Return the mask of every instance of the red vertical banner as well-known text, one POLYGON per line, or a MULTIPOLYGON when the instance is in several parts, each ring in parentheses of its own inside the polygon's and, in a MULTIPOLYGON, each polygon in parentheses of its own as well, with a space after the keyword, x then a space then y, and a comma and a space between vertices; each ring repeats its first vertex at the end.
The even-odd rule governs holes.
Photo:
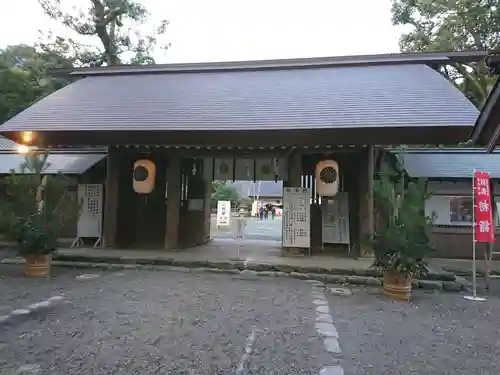
POLYGON ((475 219, 474 226, 476 242, 494 242, 494 232, 493 211, 490 187, 490 179, 488 173, 484 172, 474 171, 474 177, 475 219))

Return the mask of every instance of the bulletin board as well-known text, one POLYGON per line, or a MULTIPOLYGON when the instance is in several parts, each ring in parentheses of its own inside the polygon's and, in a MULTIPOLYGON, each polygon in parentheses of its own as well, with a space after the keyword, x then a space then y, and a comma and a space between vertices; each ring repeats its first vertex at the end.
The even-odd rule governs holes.
POLYGON ((282 235, 282 246, 285 247, 306 248, 310 247, 310 215, 311 192, 309 188, 293 187, 287 187, 283 189, 283 205, 282 222, 283 226, 282 235))

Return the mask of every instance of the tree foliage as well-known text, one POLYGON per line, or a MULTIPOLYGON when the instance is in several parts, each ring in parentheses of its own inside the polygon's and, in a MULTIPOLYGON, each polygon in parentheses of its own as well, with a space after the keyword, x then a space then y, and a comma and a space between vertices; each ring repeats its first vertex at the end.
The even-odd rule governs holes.
POLYGON ((401 37, 400 46, 403 51, 416 51, 420 52, 433 51, 456 51, 497 49, 500 43, 500 12, 498 0, 407 0, 393 0, 392 11, 394 24, 399 25, 411 26, 412 29, 401 37))
MULTIPOLYGON (((147 24, 149 15, 148 11, 139 1, 129 0, 88 0, 87 6, 83 9, 62 7, 62 0, 38 0, 44 11, 51 18, 58 21, 75 32, 80 36, 88 39, 92 44, 100 46, 85 45, 78 41, 68 38, 60 41, 70 46, 79 65, 90 66, 116 65, 126 62, 134 64, 154 64, 154 59, 152 55, 158 36, 165 33, 169 21, 163 20, 152 34, 144 34, 140 32, 140 26, 147 24)), ((53 45, 49 43, 49 48, 53 45)))
POLYGON ((387 270, 411 274, 416 274, 420 272, 425 272, 425 258, 429 256, 433 248, 428 239, 428 233, 432 223, 432 218, 425 217, 425 202, 428 197, 427 190, 427 181, 423 179, 407 180, 404 170, 404 151, 400 151, 400 164, 394 165, 390 162, 391 158, 386 153, 381 163, 380 171, 375 181, 373 195, 374 193, 375 221, 376 225, 373 245, 376 257, 374 265, 382 267, 387 270))
MULTIPOLYGON (((64 8, 61 0, 38 0, 46 14, 77 33, 76 38, 55 37, 50 33, 41 41, 34 46, 18 45, 8 47, 0 51, 0 124, 17 114, 45 96, 68 84, 69 79, 54 77, 49 71, 55 68, 63 68, 70 69, 76 66, 92 66, 115 65, 127 62, 134 64, 154 64, 152 53, 157 41, 157 36, 164 33, 168 22, 163 20, 153 34, 145 35, 140 32, 138 26, 146 24, 149 15, 146 8, 139 1, 129 0, 88 0, 86 9, 67 8, 68 1, 64 1, 64 8), (83 44, 84 39, 90 40, 90 44, 83 44)), ((19 240, 21 233, 15 230, 22 224, 31 223, 29 228, 37 239, 42 232, 33 230, 33 218, 43 212, 44 220, 54 220, 52 228, 60 228, 70 216, 78 214, 78 202, 67 195, 68 180, 61 176, 42 176, 47 167, 48 153, 29 155, 21 167, 21 174, 14 174, 2 180, 3 200, 0 204, 0 234, 19 240), (42 189, 44 197, 41 202, 38 198, 42 189)))
MULTIPOLYGON (((403 34, 400 40, 400 47, 403 52, 467 51, 472 50, 494 50, 500 48, 500 0, 393 0, 392 11, 392 20, 394 24, 407 27, 409 31, 403 34)), ((488 76, 488 70, 483 61, 477 63, 457 64, 443 68, 442 73, 457 85, 460 90, 478 107, 482 107, 494 83, 494 79, 488 76)))
POLYGON ((223 186, 226 185, 226 181, 213 181, 212 183, 212 187, 211 192, 212 190, 212 195, 219 189, 223 186))
POLYGON ((24 45, 12 45, 0 51, 0 124, 4 122, 29 106, 41 98, 64 86, 67 82, 66 79, 50 77, 47 71, 54 68, 67 68, 71 66, 71 61, 67 59, 56 50, 44 51, 37 50, 35 47, 24 45))
POLYGON ((216 207, 219 200, 224 201, 230 201, 233 207, 238 207, 243 206, 251 208, 253 201, 251 198, 244 196, 242 197, 237 190, 233 185, 227 183, 227 181, 213 181, 212 184, 211 207, 216 207))
POLYGON ((230 201, 232 206, 239 205, 240 197, 236 188, 232 185, 225 183, 226 182, 220 183, 220 182, 215 185, 216 186, 212 185, 213 190, 212 195, 212 204, 215 205, 217 204, 217 201, 230 201))
POLYGON ((137 64, 148 64, 155 63, 152 54, 157 41, 157 36, 164 33, 168 22, 163 20, 155 32, 147 36, 138 31, 139 26, 146 23, 149 15, 146 8, 139 1, 127 0, 88 0, 86 9, 68 8, 66 3, 59 0, 38 0, 46 14, 76 32, 76 39, 54 36, 50 32, 34 46, 22 45, 9 46, 0 51, 0 124, 4 122, 40 99, 64 86, 69 82, 68 78, 55 77, 50 71, 56 68, 64 68, 69 69, 76 66, 89 66, 114 65, 126 62, 137 64), (90 44, 84 44, 82 40, 88 40, 90 44))

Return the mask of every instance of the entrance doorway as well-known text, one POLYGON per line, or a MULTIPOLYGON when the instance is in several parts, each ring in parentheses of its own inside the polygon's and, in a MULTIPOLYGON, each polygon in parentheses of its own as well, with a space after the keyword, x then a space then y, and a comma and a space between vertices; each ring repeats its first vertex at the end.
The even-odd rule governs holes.
POLYGON ((252 253, 256 256, 275 256, 280 254, 282 242, 282 203, 283 181, 249 181, 221 182, 214 182, 213 206, 211 226, 211 237, 215 243, 237 245, 247 253, 252 253), (231 200, 231 217, 229 226, 217 225, 217 200, 231 200), (237 238, 240 222, 244 226, 242 238, 237 238))

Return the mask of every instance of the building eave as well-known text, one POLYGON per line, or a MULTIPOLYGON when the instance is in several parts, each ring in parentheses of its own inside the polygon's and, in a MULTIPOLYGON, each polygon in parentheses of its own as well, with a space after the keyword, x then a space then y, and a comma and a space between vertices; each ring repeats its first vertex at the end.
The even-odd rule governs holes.
POLYGON ((110 67, 78 68, 74 69, 55 69, 50 72, 56 75, 86 76, 97 75, 175 73, 183 73, 229 71, 291 69, 351 66, 358 66, 408 64, 427 64, 431 66, 453 63, 459 63, 474 62, 482 60, 488 56, 488 51, 464 51, 458 52, 454 51, 444 52, 404 53, 384 54, 335 56, 307 58, 235 61, 192 63, 181 63, 146 65, 121 65, 110 67))
POLYGON ((500 135, 500 121, 496 122, 495 119, 496 113, 500 112, 500 78, 498 78, 483 107, 472 130, 470 137, 474 145, 485 146, 488 152, 491 152, 494 148, 500 135))
POLYGON ((352 144, 364 144, 436 143, 451 144, 465 141, 478 115, 477 109, 443 76, 424 64, 399 65, 392 63, 387 65, 338 67, 319 69, 256 71, 221 72, 202 74, 186 73, 178 74, 110 75, 85 77, 44 98, 12 118, 0 127, 0 132, 19 143, 24 131, 36 132, 45 145, 90 145, 97 143, 111 145, 130 143, 145 144, 157 143, 184 144, 222 143, 242 146, 271 145, 352 144), (277 132, 289 136, 271 140, 272 134, 277 132))

